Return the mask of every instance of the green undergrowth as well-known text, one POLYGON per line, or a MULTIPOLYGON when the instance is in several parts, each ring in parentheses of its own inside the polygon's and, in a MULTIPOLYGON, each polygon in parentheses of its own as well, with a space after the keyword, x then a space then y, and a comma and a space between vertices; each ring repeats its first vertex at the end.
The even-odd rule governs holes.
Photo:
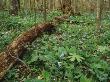
MULTIPOLYGON (((35 40, 31 45, 27 45, 27 50, 22 59, 30 68, 34 74, 30 75, 20 75, 19 70, 16 66, 11 69, 6 75, 4 81, 5 82, 18 82, 22 81, 27 82, 108 82, 110 79, 110 24, 109 15, 106 15, 102 22, 103 26, 100 31, 100 33, 97 33, 95 19, 95 14, 86 13, 81 16, 70 16, 70 20, 73 21, 77 21, 77 23, 71 24, 73 23, 63 22, 56 26, 57 31, 53 34, 49 35, 45 33, 40 37, 35 40)), ((2 52, 2 49, 23 31, 25 31, 35 24, 35 21, 33 16, 28 16, 24 17, 18 16, 19 17, 8 16, 8 18, 5 14, 4 17, 2 21, 0 21, 1 25, 0 28, 2 29, 0 32, 0 49, 2 52)), ((48 14, 48 20, 50 20, 55 16, 60 16, 62 13, 55 11, 54 11, 48 14)), ((38 17, 41 15, 38 15, 36 21, 38 23, 40 23, 43 19, 38 17)))

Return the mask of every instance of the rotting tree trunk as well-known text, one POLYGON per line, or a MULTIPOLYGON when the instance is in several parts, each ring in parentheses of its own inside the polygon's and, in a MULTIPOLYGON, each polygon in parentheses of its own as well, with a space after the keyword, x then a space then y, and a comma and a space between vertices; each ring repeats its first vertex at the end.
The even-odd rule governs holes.
POLYGON ((21 57, 21 53, 23 53, 25 46, 26 45, 29 43, 31 43, 40 35, 41 35, 42 32, 47 31, 55 27, 53 26, 55 25, 53 25, 49 23, 44 23, 46 24, 40 24, 42 25, 35 26, 31 29, 28 31, 23 33, 16 38, 12 43, 7 46, 5 51, 0 53, 0 80, 3 78, 6 73, 13 65, 17 60, 17 57, 18 59, 20 55, 21 57))

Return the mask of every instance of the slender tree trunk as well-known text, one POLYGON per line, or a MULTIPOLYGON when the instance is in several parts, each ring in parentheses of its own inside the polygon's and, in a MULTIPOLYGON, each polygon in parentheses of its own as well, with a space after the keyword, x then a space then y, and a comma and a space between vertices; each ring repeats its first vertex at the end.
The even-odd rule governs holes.
POLYGON ((74 14, 78 13, 77 10, 78 10, 77 5, 77 0, 74 0, 74 14))
POLYGON ((62 5, 63 7, 62 0, 59 0, 60 6, 61 11, 62 9, 62 5))
POLYGON ((53 10, 55 10, 55 0, 53 0, 53 10))
POLYGON ((65 0, 63 1, 62 2, 62 10, 64 14, 70 14, 71 10, 71 0, 65 0))
POLYGON ((3 8, 3 0, 0 0, 0 10, 4 9, 3 8))
POLYGON ((20 0, 11 0, 11 9, 10 14, 13 15, 18 15, 18 14, 20 7, 20 0))
POLYGON ((103 0, 97 0, 97 18, 96 16, 97 22, 97 28, 100 29, 101 25, 102 13, 102 6, 103 0))
POLYGON ((48 0, 49 6, 48 4, 48 9, 51 10, 53 10, 53 0, 48 0))
POLYGON ((110 10, 110 0, 108 0, 109 4, 109 12, 110 10))
POLYGON ((44 0, 44 22, 47 22, 47 7, 46 9, 47 4, 46 6, 47 0, 44 0))
POLYGON ((60 6, 60 0, 55 0, 55 8, 59 10, 61 7, 60 8, 61 4, 60 6))

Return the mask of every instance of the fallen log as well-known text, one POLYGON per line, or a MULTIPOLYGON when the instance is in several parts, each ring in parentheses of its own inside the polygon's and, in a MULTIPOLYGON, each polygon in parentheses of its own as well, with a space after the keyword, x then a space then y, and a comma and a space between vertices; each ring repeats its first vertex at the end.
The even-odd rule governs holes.
MULTIPOLYGON (((84 21, 80 22, 82 21, 72 20, 70 19, 69 15, 65 15, 61 16, 58 16, 54 17, 54 19, 55 23, 59 23, 66 22, 70 24, 84 24, 85 22, 84 21)), ((92 23, 87 23, 88 25, 92 23)))
POLYGON ((53 19, 57 21, 55 22, 61 23, 59 22, 69 21, 69 16, 68 15, 65 15, 61 16, 57 16, 53 19))
POLYGON ((29 31, 25 32, 20 35, 15 39, 14 40, 12 43, 8 45, 4 51, 0 53, 0 80, 1 80, 10 68, 14 65, 17 60, 18 57, 19 59, 19 55, 20 57, 23 52, 26 44, 27 46, 28 43, 32 43, 39 35, 41 35, 42 32, 47 31, 53 28, 55 28, 53 27, 55 26, 50 23, 45 23, 47 24, 42 24, 32 27, 29 31))

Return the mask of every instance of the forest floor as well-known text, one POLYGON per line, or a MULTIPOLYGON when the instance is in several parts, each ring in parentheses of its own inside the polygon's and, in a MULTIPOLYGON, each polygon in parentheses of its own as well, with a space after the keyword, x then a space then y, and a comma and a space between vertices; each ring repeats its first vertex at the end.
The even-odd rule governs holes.
MULTIPOLYGON (((80 16, 70 16, 69 18, 70 22, 62 22, 56 25, 56 32, 50 35, 46 33, 45 33, 31 44, 26 46, 27 50, 22 58, 22 61, 29 67, 32 72, 32 74, 27 73, 26 68, 23 67, 22 62, 17 62, 17 64, 13 66, 14 67, 10 70, 9 70, 5 77, 4 76, 3 82, 18 82, 22 81, 27 82, 109 82, 110 78, 110 15, 107 14, 103 17, 102 22, 102 29, 101 27, 99 34, 97 31, 96 27, 95 14, 85 13, 80 16), (76 23, 72 24, 71 21, 76 21, 76 23)), ((40 24, 43 20, 43 18, 42 14, 36 14, 36 17, 34 14, 30 15, 11 16, 8 14, 4 12, 0 12, 0 52, 1 52, 5 49, 6 45, 7 45, 13 41, 13 39, 23 32, 27 30, 31 27, 36 23, 40 24)), ((55 16, 61 16, 62 14, 63 13, 57 11, 53 11, 48 14, 48 20, 52 20, 55 16)))

